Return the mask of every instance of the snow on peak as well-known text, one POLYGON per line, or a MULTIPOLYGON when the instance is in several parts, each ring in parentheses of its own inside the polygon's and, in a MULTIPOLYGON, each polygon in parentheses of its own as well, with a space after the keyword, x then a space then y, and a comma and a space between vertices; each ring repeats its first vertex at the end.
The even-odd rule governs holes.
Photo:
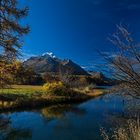
POLYGON ((43 53, 42 56, 48 55, 49 56, 52 58, 56 58, 56 56, 51 52, 45 52, 47 53, 43 53))

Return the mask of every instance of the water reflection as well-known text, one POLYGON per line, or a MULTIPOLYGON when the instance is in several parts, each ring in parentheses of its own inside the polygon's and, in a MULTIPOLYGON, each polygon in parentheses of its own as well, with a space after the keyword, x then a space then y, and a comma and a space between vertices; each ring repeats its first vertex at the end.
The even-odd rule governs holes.
POLYGON ((1 101, 0 99, 0 108, 8 107, 12 107, 14 104, 14 102, 12 101, 1 101))
POLYGON ((0 140, 56 140, 102 140, 100 130, 101 127, 108 129, 116 127, 120 124, 124 125, 127 119, 126 117, 126 111, 129 112, 123 107, 127 104, 126 100, 125 103, 122 98, 111 95, 110 97, 106 96, 100 97, 78 104, 61 104, 43 108, 41 109, 31 110, 18 112, 4 113, 0 115, 0 140))
POLYGON ((3 136, 2 140, 23 140, 21 139, 31 140, 32 136, 32 134, 30 130, 18 129, 12 129, 10 132, 3 136))
POLYGON ((118 128, 123 128, 127 123, 129 119, 136 120, 138 119, 136 118, 140 118, 140 104, 139 100, 133 98, 133 99, 130 97, 123 97, 119 95, 113 94, 115 95, 107 95, 102 98, 103 100, 101 101, 104 101, 109 104, 109 108, 108 106, 104 112, 105 120, 105 126, 107 130, 111 129, 107 126, 111 126, 112 131, 113 129, 116 130, 118 128), (111 108, 112 106, 112 110, 111 108))
POLYGON ((10 122, 11 123, 9 118, 6 118, 2 116, 0 116, 0 133, 8 129, 9 127, 10 122))
POLYGON ((87 112, 85 111, 87 110, 79 108, 75 105, 69 104, 61 104, 57 105, 44 108, 41 110, 41 114, 44 115, 42 116, 48 120, 56 119, 60 119, 64 118, 66 113, 69 112, 73 113, 77 115, 83 115, 87 112))
POLYGON ((0 116, 0 140, 23 140, 21 139, 31 140, 32 136, 32 134, 30 130, 26 129, 14 128, 12 127, 12 123, 9 117, 0 116))

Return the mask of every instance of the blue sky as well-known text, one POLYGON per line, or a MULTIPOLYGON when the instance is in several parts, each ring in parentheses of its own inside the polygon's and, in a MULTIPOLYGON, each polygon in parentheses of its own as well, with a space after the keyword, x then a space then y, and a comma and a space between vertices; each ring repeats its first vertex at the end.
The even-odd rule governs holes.
POLYGON ((82 66, 90 68, 97 69, 95 66, 104 63, 102 58, 98 55, 97 50, 100 50, 106 52, 110 52, 112 45, 107 39, 108 36, 114 32, 116 28, 116 24, 120 24, 121 23, 128 26, 129 30, 134 33, 134 36, 137 40, 140 35, 140 0, 20 0, 21 5, 26 5, 30 7, 29 15, 25 21, 26 23, 30 25, 31 29, 30 33, 24 38, 24 45, 22 49, 24 56, 28 57, 34 55, 39 55, 45 52, 53 52, 57 57, 64 58, 69 58, 82 66))

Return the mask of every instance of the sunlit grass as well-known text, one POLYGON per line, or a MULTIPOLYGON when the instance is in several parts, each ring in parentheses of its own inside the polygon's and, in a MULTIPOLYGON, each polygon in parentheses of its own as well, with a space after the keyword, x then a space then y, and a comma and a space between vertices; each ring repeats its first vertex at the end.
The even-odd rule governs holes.
MULTIPOLYGON (((0 90, 0 94, 38 94, 36 93, 41 94, 46 93, 46 92, 43 87, 44 86, 40 86, 26 85, 12 85, 11 88, 1 89, 0 90)), ((76 88, 72 89, 75 91, 87 94, 87 95, 94 96, 102 94, 104 94, 102 93, 106 91, 102 89, 96 89, 90 90, 85 87, 85 88, 80 89, 76 88)))
POLYGON ((38 86, 24 85, 14 85, 10 88, 4 89, 0 89, 0 94, 28 94, 43 93, 44 92, 42 86, 38 86))
POLYGON ((93 90, 89 92, 86 93, 85 90, 77 89, 72 89, 66 88, 64 91, 62 90, 55 92, 54 92, 55 90, 53 89, 48 92, 47 90, 42 87, 44 86, 40 86, 22 85, 14 85, 10 88, 4 89, 0 89, 0 110, 2 110, 8 108, 14 108, 19 107, 17 108, 24 107, 33 107, 41 105, 50 104, 62 103, 65 102, 65 103, 70 102, 77 102, 89 99, 103 94, 103 91, 98 89, 97 90, 93 90))

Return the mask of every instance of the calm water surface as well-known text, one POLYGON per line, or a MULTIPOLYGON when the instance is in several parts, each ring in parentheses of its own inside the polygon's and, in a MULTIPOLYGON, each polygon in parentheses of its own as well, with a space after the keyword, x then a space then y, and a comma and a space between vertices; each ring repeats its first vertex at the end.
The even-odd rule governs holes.
POLYGON ((115 122, 113 118, 118 116, 119 115, 123 114, 123 101, 118 97, 111 97, 107 98, 106 96, 102 97, 99 97, 79 104, 67 105, 58 105, 44 108, 36 110, 25 111, 19 112, 6 113, 0 114, 0 118, 5 123, 4 125, 0 124, 0 140, 101 140, 100 131, 100 127, 104 127, 107 129, 114 127, 115 122))

